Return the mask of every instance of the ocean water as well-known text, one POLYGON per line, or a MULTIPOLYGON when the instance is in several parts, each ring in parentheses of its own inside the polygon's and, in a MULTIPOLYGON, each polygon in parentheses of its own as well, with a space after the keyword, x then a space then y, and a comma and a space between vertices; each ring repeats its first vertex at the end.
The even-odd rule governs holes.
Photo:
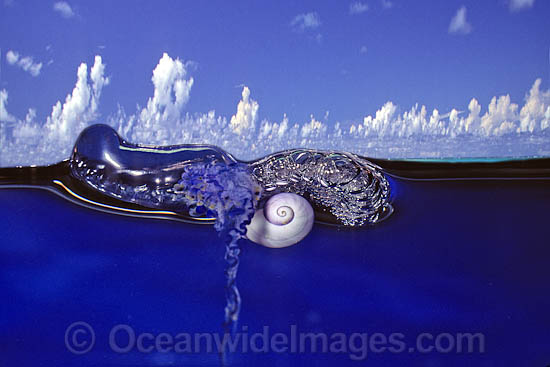
POLYGON ((2 0, 0 14, 0 366, 38 366, 550 366, 549 226, 550 178, 550 40, 547 26, 550 2, 527 0, 445 2, 382 0, 258 4, 254 2, 104 2, 2 0))
MULTIPOLYGON (((239 267, 236 283, 241 301, 238 315, 227 329, 228 285, 227 239, 218 235, 212 226, 217 214, 203 214, 212 219, 204 226, 189 216, 181 218, 155 212, 156 204, 140 215, 126 216, 103 211, 69 194, 55 179, 78 186, 78 176, 66 176, 59 166, 0 170, 3 186, 0 195, 2 205, 0 225, 3 296, 0 343, 5 347, 0 359, 6 365, 232 365, 405 365, 416 366, 511 365, 543 365, 550 360, 547 344, 550 318, 546 310, 550 300, 545 286, 549 277, 546 214, 550 201, 549 159, 464 161, 373 160, 390 184, 392 213, 382 221, 363 226, 340 226, 320 215, 311 232, 296 245, 281 249, 266 248, 237 235, 239 267), (225 336, 234 341, 233 350, 219 349, 215 342, 225 336)), ((92 200, 112 205, 107 186, 98 191, 90 186, 79 193, 92 200)), ((135 204, 119 200, 116 205, 136 209, 135 204)), ((229 181, 216 174, 213 178, 227 186, 229 181)), ((74 150, 93 155, 94 150, 74 150)))

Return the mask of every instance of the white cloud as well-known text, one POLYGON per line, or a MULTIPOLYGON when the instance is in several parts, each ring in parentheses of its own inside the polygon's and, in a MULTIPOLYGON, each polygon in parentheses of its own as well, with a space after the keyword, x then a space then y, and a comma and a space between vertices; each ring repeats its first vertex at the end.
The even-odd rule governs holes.
POLYGON ((154 92, 153 97, 148 100, 146 107, 141 110, 138 116, 132 116, 131 119, 136 123, 128 124, 124 124, 123 130, 138 141, 145 141, 152 138, 157 143, 166 143, 170 141, 170 126, 175 124, 181 119, 183 110, 190 97, 190 92, 194 82, 193 78, 186 79, 188 71, 185 64, 179 59, 173 59, 165 52, 153 71, 152 81, 154 86, 154 92))
POLYGON ((360 52, 362 54, 366 54, 368 50, 366 46, 364 44, 362 47, 361 45, 360 52))
POLYGON ((5 89, 1 89, 3 90, 0 90, 0 122, 13 122, 15 121, 15 117, 8 113, 7 108, 8 93, 5 89))
POLYGON ((456 13, 451 20, 449 25, 448 32, 454 34, 467 34, 471 32, 472 28, 471 24, 467 20, 467 10, 465 6, 463 6, 458 9, 456 13))
POLYGON ((349 13, 353 15, 358 14, 360 14, 366 12, 369 8, 367 4, 358 1, 350 4, 349 9, 349 13))
POLYGON ((67 18, 72 18, 75 14, 73 10, 69 4, 67 2, 63 1, 58 1, 53 4, 53 10, 59 13, 62 17, 67 18))
POLYGON ((177 120, 180 116, 182 109, 189 99, 191 89, 194 81, 193 78, 185 79, 187 71, 180 59, 173 60, 165 52, 153 72, 152 80, 154 87, 154 96, 148 100, 147 107, 142 110, 140 116, 140 120, 147 125, 157 126, 177 120))
POLYGON ((71 94, 68 94, 63 105, 60 100, 53 106, 51 114, 46 121, 45 128, 49 135, 57 139, 69 142, 76 137, 81 130, 86 127, 89 122, 97 118, 97 110, 101 94, 103 87, 109 84, 109 78, 104 76, 104 65, 100 56, 96 56, 92 67, 90 71, 90 83, 88 80, 88 67, 84 62, 78 67, 77 74, 77 81, 71 94))
POLYGON ((6 61, 11 65, 16 64, 19 58, 19 57, 18 53, 11 50, 8 50, 7 54, 6 55, 6 61))
POLYGON ((315 12, 310 12, 308 13, 300 14, 294 17, 291 22, 291 26, 298 31, 302 31, 314 29, 318 28, 322 24, 319 15, 315 12))
MULTIPOLYGON (((361 121, 329 124, 327 114, 322 121, 312 116, 306 121, 293 123, 285 113, 281 121, 260 120, 258 102, 252 99, 250 89, 244 86, 234 115, 230 118, 217 115, 215 111, 192 114, 184 110, 194 80, 187 75, 187 64, 164 54, 153 72, 154 93, 144 109, 139 107, 133 114, 127 115, 122 108, 115 114, 102 121, 114 126, 126 140, 137 143, 159 145, 199 143, 216 145, 241 159, 254 159, 278 151, 294 147, 330 150, 342 150, 373 157, 399 158, 408 157, 439 157, 548 155, 550 132, 550 91, 541 91, 541 80, 537 79, 526 95, 523 105, 515 104, 508 95, 495 97, 487 104, 485 112, 477 99, 471 99, 466 108, 453 108, 446 113, 417 104, 405 111, 389 100, 373 114, 367 114, 361 121)), ((19 164, 41 164, 52 163, 69 157, 72 144, 81 130, 97 120, 101 91, 110 81, 105 76, 105 66, 99 56, 90 70, 84 63, 78 69, 76 86, 63 103, 57 102, 44 125, 36 121, 37 112, 31 108, 24 119, 17 119, 6 111, 7 91, 0 91, 0 115, 3 121, 0 125, 0 166, 19 164)))
POLYGON ((510 0, 509 3, 509 10, 513 12, 528 9, 532 7, 533 7, 535 0, 510 0))
POLYGON ((496 96, 492 98, 485 115, 481 119, 481 126, 482 132, 486 135, 501 135, 513 131, 513 122, 518 119, 518 113, 517 115, 518 105, 511 102, 511 99, 509 95, 505 95, 497 98, 496 96))
POLYGON ((36 118, 36 109, 32 108, 29 108, 29 109, 26 116, 25 117, 25 122, 28 124, 32 123, 36 118))
POLYGON ((301 134, 302 138, 315 138, 320 136, 326 132, 327 130, 327 126, 322 122, 315 119, 313 115, 311 115, 310 118, 310 122, 305 124, 301 127, 301 134))
POLYGON ((39 75, 42 67, 42 63, 34 63, 32 57, 25 57, 21 59, 20 58, 19 64, 21 68, 25 71, 29 72, 31 75, 35 77, 39 75))
POLYGON ((36 64, 31 56, 21 57, 17 51, 9 50, 6 54, 6 60, 8 64, 17 66, 30 74, 35 77, 39 75, 43 64, 41 62, 36 64))
POLYGON ((512 102, 509 94, 492 98, 485 113, 480 117, 482 107, 476 99, 472 99, 468 106, 468 115, 464 116, 454 108, 449 114, 441 115, 435 108, 429 117, 426 107, 416 105, 401 115, 397 114, 397 107, 392 102, 388 102, 380 109, 376 113, 374 117, 370 115, 365 117, 362 124, 352 124, 349 130, 349 135, 357 137, 392 137, 407 138, 418 135, 429 136, 455 137, 473 134, 480 137, 491 137, 500 136, 512 133, 533 133, 544 130, 550 126, 546 126, 546 116, 550 114, 550 91, 540 91, 541 80, 537 78, 525 99, 525 103, 520 111, 518 104, 512 102))
POLYGON ((240 136, 245 132, 251 132, 255 130, 255 126, 258 116, 259 104, 255 101, 250 98, 250 91, 248 87, 244 86, 242 92, 242 100, 238 104, 237 109, 237 113, 231 117, 230 124, 231 129, 240 136))
POLYGON ((110 78, 104 76, 105 72, 105 65, 102 61, 101 56, 96 55, 94 60, 94 64, 90 70, 91 91, 90 110, 96 112, 99 104, 99 101, 103 88, 110 83, 110 78))
POLYGON ((525 103, 520 112, 520 119, 519 132, 533 132, 539 129, 538 122, 544 119, 550 112, 550 90, 546 91, 540 91, 541 79, 537 79, 528 93, 525 98, 525 103))
MULTIPOLYGON (((0 134, 4 139, 4 143, 0 148, 0 165, 35 164, 48 164, 68 158, 72 145, 81 130, 97 119, 99 115, 98 111, 99 101, 103 87, 109 84, 109 79, 103 75, 105 67, 100 56, 96 56, 94 64, 88 76, 88 66, 84 62, 78 67, 76 83, 72 93, 68 94, 63 104, 59 100, 52 108, 51 115, 47 117, 46 122, 42 124, 36 121, 36 110, 30 108, 24 119, 17 120, 13 118, 17 122, 11 129, 0 124, 0 134)), ((3 101, 1 106, 6 106, 3 101)))

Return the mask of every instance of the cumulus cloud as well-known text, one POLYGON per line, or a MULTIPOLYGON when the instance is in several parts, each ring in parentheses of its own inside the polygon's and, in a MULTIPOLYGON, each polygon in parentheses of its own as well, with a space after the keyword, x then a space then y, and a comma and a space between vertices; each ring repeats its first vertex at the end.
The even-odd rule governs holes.
POLYGON ((2 165, 29 164, 38 164, 51 163, 67 158, 74 142, 81 130, 97 119, 99 102, 103 87, 109 84, 109 78, 104 75, 105 66, 100 56, 96 56, 89 74, 87 63, 82 63, 77 69, 77 80, 72 92, 67 95, 64 102, 59 101, 52 106, 52 111, 43 125, 36 121, 36 110, 30 108, 24 119, 18 120, 12 128, 1 127, 0 135, 9 137, 2 147, 0 156, 2 165), (34 163, 27 162, 31 156, 34 163))
POLYGON ((172 142, 170 133, 171 127, 176 125, 182 117, 183 109, 190 97, 190 92, 194 82, 192 77, 186 79, 188 73, 186 65, 179 59, 173 59, 165 52, 153 71, 153 75, 151 79, 154 87, 154 92, 152 97, 148 99, 147 104, 138 114, 130 116, 128 123, 124 123, 121 127, 123 133, 140 142, 145 142, 150 138, 156 143, 168 144, 172 142))
POLYGON ((531 8, 534 4, 535 0, 510 0, 509 3, 509 7, 510 11, 514 12, 531 8))
POLYGON ((349 13, 352 15, 360 14, 366 12, 369 8, 367 4, 358 1, 350 4, 349 9, 349 13))
POLYGON ((69 19, 67 18, 72 18, 75 14, 73 10, 69 4, 67 2, 63 1, 58 1, 53 4, 53 10, 57 12, 63 17, 69 19))
POLYGON ((467 34, 471 32, 472 28, 471 24, 467 20, 467 10, 465 6, 463 6, 458 9, 456 13, 451 20, 448 28, 448 32, 452 34, 467 34))
POLYGON ((71 94, 68 94, 63 105, 60 100, 53 106, 51 114, 46 121, 45 128, 49 135, 60 140, 70 140, 76 136, 91 121, 97 119, 97 110, 102 90, 104 86, 109 84, 109 78, 103 75, 105 67, 100 56, 96 56, 94 63, 88 76, 88 67, 84 62, 78 67, 77 74, 77 81, 71 94))
POLYGON ((259 104, 255 101, 250 98, 250 91, 248 87, 244 86, 242 92, 242 98, 237 107, 237 113, 231 117, 230 124, 231 129, 236 133, 240 135, 246 131, 250 132, 255 130, 255 126, 258 116, 259 104))
POLYGON ((456 137, 462 135, 473 135, 486 138, 510 134, 531 133, 547 129, 546 115, 550 115, 550 91, 540 91, 541 79, 537 79, 526 96, 524 104, 520 111, 518 104, 512 102, 509 95, 497 96, 492 98, 485 113, 481 116, 481 105, 475 98, 471 100, 468 106, 469 113, 464 115, 454 108, 449 114, 442 115, 435 108, 430 115, 425 107, 416 105, 401 114, 397 114, 397 107, 392 102, 388 102, 378 110, 374 116, 369 115, 364 118, 362 124, 352 124, 349 130, 350 136, 363 137, 391 137, 408 138, 421 135, 426 136, 456 137))
POLYGON ((308 12, 310 13, 305 13, 297 15, 291 20, 291 25, 295 30, 300 31, 312 30, 317 28, 321 26, 321 21, 319 15, 315 12, 308 12))
POLYGON ((21 57, 17 51, 9 50, 6 54, 6 60, 8 64, 16 66, 27 72, 34 77, 39 75, 43 64, 34 62, 33 58, 30 56, 21 57))
POLYGON ((327 129, 327 125, 324 123, 315 119, 315 117, 311 114, 309 123, 303 125, 300 130, 300 134, 303 139, 303 145, 307 144, 308 140, 316 139, 326 134, 327 129))
POLYGON ((8 50, 7 54, 6 55, 6 61, 11 65, 16 64, 19 59, 19 54, 11 50, 8 50))
MULTIPOLYGON (((184 111, 193 83, 187 72, 187 64, 164 53, 153 72, 154 93, 147 101, 147 106, 127 115, 122 108, 105 120, 127 140, 141 144, 161 145, 199 143, 216 145, 241 159, 254 159, 278 151, 294 147, 349 151, 366 156, 391 158, 418 157, 449 157, 550 155, 550 90, 541 90, 541 80, 537 78, 521 103, 514 103, 508 95, 493 97, 485 107, 474 98, 464 107, 441 112, 437 108, 430 111, 425 106, 417 104, 405 111, 389 100, 374 113, 365 115, 362 120, 347 122, 329 121, 328 114, 321 120, 312 115, 307 121, 294 122, 285 114, 279 122, 260 118, 260 104, 252 98, 250 89, 244 86, 234 115, 229 118, 217 115, 214 110, 203 113, 190 113, 184 111)), ((56 103, 44 125, 36 121, 37 112, 30 108, 24 119, 17 119, 6 111, 7 91, 0 91, 0 165, 55 163, 69 156, 71 147, 79 132, 97 119, 99 101, 102 89, 110 83, 105 74, 105 67, 99 55, 90 71, 84 63, 78 69, 76 86, 63 102, 56 103)))
POLYGON ((8 113, 7 108, 8 93, 5 89, 1 89, 3 90, 0 90, 0 122, 11 122, 15 121, 15 117, 8 113))
MULTIPOLYGON (((125 135, 125 129, 118 129, 128 140, 149 144, 205 143, 216 145, 242 159, 252 159, 293 147, 304 147, 352 151, 363 155, 385 157, 419 157, 496 156, 516 152, 511 155, 530 155, 540 152, 544 154, 548 141, 544 134, 550 134, 550 91, 540 91, 541 82, 537 79, 525 99, 523 108, 512 102, 509 96, 494 97, 483 114, 483 106, 475 99, 471 99, 465 112, 455 108, 445 114, 436 109, 430 111, 423 105, 417 104, 408 110, 403 111, 389 100, 375 114, 365 116, 360 123, 330 123, 326 117, 323 122, 312 115, 308 121, 291 123, 286 114, 280 122, 259 118, 259 103, 251 98, 251 90, 244 85, 236 113, 229 120, 211 111, 205 114, 183 114, 167 128, 167 135, 163 137, 152 130, 144 130, 142 135, 125 135)), ((123 124, 135 126, 136 120, 121 113, 113 125, 123 124)))
POLYGON ((518 105, 511 102, 511 97, 508 95, 497 97, 493 97, 488 107, 488 111, 481 119, 481 126, 482 132, 486 135, 500 135, 514 131, 514 122, 517 118, 518 105))
POLYGON ((541 79, 537 79, 528 93, 525 98, 525 105, 521 108, 519 118, 520 122, 518 132, 534 132, 538 130, 543 130, 547 127, 542 126, 547 123, 550 113, 550 90, 544 91, 540 91, 541 79), (540 126, 538 126, 538 121, 542 122, 540 126))

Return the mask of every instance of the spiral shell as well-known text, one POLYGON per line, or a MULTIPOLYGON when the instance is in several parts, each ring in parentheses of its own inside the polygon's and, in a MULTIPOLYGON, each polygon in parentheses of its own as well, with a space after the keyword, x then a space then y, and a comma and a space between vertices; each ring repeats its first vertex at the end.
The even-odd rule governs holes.
POLYGON ((268 200, 263 208, 256 211, 250 223, 247 227, 246 235, 249 240, 267 247, 276 248, 281 248, 293 245, 300 241, 311 231, 314 220, 314 212, 312 207, 308 201, 301 196, 291 193, 281 193, 275 195, 268 200))

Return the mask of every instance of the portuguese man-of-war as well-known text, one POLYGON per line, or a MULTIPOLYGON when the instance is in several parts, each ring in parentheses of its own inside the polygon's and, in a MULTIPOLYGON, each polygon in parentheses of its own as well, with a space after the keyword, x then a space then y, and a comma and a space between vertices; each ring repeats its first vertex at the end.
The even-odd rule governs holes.
POLYGON ((92 125, 82 132, 75 143, 70 159, 50 167, 25 167, 8 169, 3 185, 20 185, 30 183, 56 191, 73 202, 96 209, 126 215, 169 218, 186 222, 212 223, 226 244, 226 293, 225 324, 227 328, 234 326, 239 314, 241 299, 235 282, 239 263, 239 241, 244 238, 267 247, 282 248, 299 243, 312 229, 314 221, 327 224, 359 227, 377 223, 391 215, 393 209, 390 203, 390 184, 379 167, 367 160, 349 153, 296 149, 276 153, 252 162, 240 162, 222 149, 208 145, 149 146, 133 144, 125 141, 108 125, 92 125))
POLYGON ((70 162, 71 175, 102 193, 126 202, 136 203, 145 207, 168 209, 178 212, 184 212, 191 218, 210 218, 215 220, 214 227, 225 241, 226 281, 226 290, 225 325, 229 328, 238 318, 240 307, 240 297, 236 283, 240 249, 239 240, 245 237, 247 224, 251 221, 260 195, 261 189, 253 179, 246 164, 237 161, 223 151, 207 146, 147 147, 128 144, 121 140, 113 129, 104 125, 95 125, 84 131, 76 142, 70 162))
POLYGON ((392 208, 389 202, 389 183, 375 165, 351 154, 300 149, 282 152, 251 163, 240 162, 219 148, 206 145, 185 145, 161 147, 137 145, 126 142, 111 128, 105 125, 94 125, 84 130, 75 144, 69 164, 71 176, 104 195, 126 202, 149 208, 169 210, 185 215, 190 220, 214 221, 215 228, 226 241, 226 292, 225 325, 229 326, 239 318, 240 296, 235 282, 239 263, 239 239, 246 238, 268 247, 280 248, 296 244, 306 236, 312 228, 315 215, 319 221, 354 226, 376 223, 391 214, 392 208))
POLYGON ((225 324, 227 328, 237 321, 240 310, 241 299, 236 283, 236 279, 239 262, 240 247, 238 241, 246 236, 246 225, 250 223, 260 193, 259 188, 252 180, 246 165, 241 163, 224 164, 215 161, 211 162, 191 164, 185 168, 180 181, 174 185, 174 193, 182 194, 192 216, 207 214, 214 216, 216 220, 214 226, 222 238, 226 238, 226 245, 225 260, 227 264, 226 271, 226 291, 225 324))

